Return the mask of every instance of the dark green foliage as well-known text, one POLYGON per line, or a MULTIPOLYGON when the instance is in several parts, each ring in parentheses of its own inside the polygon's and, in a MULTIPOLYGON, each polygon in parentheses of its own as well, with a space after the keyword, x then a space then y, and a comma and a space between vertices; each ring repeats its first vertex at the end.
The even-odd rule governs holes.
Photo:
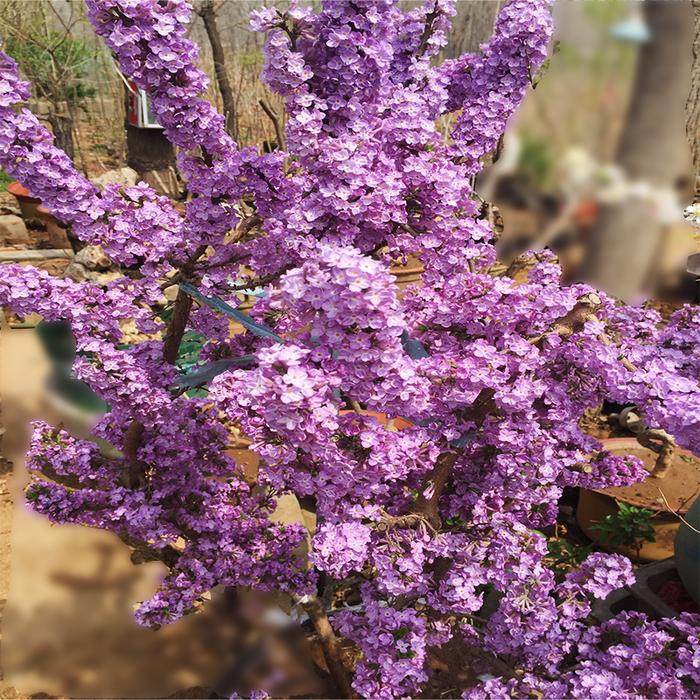
POLYGON ((52 101, 66 101, 70 106, 83 107, 85 98, 94 96, 96 89, 86 83, 87 69, 93 60, 95 52, 84 41, 50 30, 46 36, 42 35, 42 44, 19 38, 11 34, 7 36, 4 50, 16 60, 24 77, 30 81, 37 97, 43 97, 52 101))
POLYGON ((617 547, 621 546, 635 548, 638 557, 643 542, 655 542, 655 533, 652 521, 654 515, 652 511, 644 508, 639 508, 620 501, 618 505, 619 511, 615 514, 609 514, 602 523, 590 527, 600 532, 602 541, 606 546, 617 547))
POLYGON ((0 170, 0 192, 6 191, 9 183, 13 181, 13 178, 8 175, 3 171, 0 170))
POLYGON ((552 569, 558 581, 561 581, 567 573, 585 560, 592 550, 591 545, 579 545, 561 537, 550 538, 547 543, 548 549, 548 554, 545 560, 550 569, 552 569))

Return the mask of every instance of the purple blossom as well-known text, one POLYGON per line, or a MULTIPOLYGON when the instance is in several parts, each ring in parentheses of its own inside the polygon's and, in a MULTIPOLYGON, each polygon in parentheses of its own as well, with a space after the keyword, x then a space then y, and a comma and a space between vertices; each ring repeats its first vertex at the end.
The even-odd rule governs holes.
POLYGON ((28 267, 3 266, 0 306, 71 323, 78 353, 72 371, 110 406, 92 430, 103 447, 37 423, 28 460, 34 474, 26 495, 34 508, 56 522, 78 523, 115 532, 143 558, 159 558, 170 568, 160 588, 136 613, 141 624, 162 625, 198 608, 212 586, 251 586, 309 595, 316 578, 298 552, 309 535, 301 523, 284 525, 271 519, 280 492, 314 500, 318 523, 309 558, 315 568, 337 578, 362 571, 362 608, 333 617, 334 626, 362 650, 353 687, 367 697, 406 697, 419 693, 430 675, 430 650, 458 637, 490 657, 501 656, 517 671, 514 678, 491 677, 467 692, 469 697, 508 697, 538 692, 547 697, 692 697, 700 684, 697 617, 656 621, 628 612, 598 627, 589 624, 590 600, 632 582, 631 564, 622 557, 594 554, 559 583, 546 565, 547 544, 538 529, 553 524, 563 488, 627 485, 646 476, 638 460, 611 455, 579 427, 583 412, 607 399, 635 403, 649 425, 664 428, 687 448, 700 452, 699 333, 697 309, 681 308, 663 328, 656 313, 621 306, 603 295, 587 322, 560 333, 561 320, 593 292, 586 285, 562 286, 556 261, 542 253, 523 284, 493 273, 495 243, 471 187, 482 157, 493 149, 545 57, 552 25, 547 0, 512 0, 502 7, 493 37, 478 53, 438 63, 454 6, 450 0, 432 0, 407 11, 391 0, 329 0, 316 12, 293 1, 286 10, 256 8, 251 27, 267 34, 263 78, 285 101, 287 150, 261 156, 255 148, 239 149, 224 129, 224 119, 201 97, 208 81, 197 65, 197 48, 186 36, 191 10, 184 0, 87 0, 89 18, 128 75, 149 94, 158 120, 179 152, 179 165, 193 195, 184 215, 145 185, 99 191, 78 173, 35 117, 18 105, 30 95, 12 60, 0 53, 0 163, 86 242, 99 243, 125 274, 104 286, 60 280, 28 267), (178 276, 234 307, 245 284, 265 286, 250 316, 275 332, 230 334, 229 318, 195 302, 183 328, 203 338, 199 361, 231 361, 206 387, 206 399, 180 390, 183 371, 165 357, 176 326, 163 311, 163 292, 178 276), (249 438, 260 461, 256 487, 227 451, 232 426, 249 438), (390 267, 412 255, 425 266, 420 285, 398 290, 390 267), (149 339, 125 347, 122 327, 133 324, 149 339), (454 113, 455 128, 447 140, 435 124, 439 117, 454 113), (228 235, 253 210, 255 220, 244 236, 228 235))

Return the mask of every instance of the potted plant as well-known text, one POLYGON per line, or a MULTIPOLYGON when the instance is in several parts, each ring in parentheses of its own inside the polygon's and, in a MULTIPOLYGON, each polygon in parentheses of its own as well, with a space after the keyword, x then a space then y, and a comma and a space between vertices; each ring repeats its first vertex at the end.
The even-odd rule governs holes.
POLYGON ((694 341, 696 309, 682 309, 666 328, 674 345, 634 309, 620 306, 585 285, 561 286, 559 268, 548 254, 540 255, 522 282, 491 273, 495 251, 472 190, 472 181, 543 62, 552 27, 545 0, 513 0, 503 6, 492 38, 479 53, 437 64, 453 6, 442 2, 407 11, 392 3, 353 1, 254 11, 252 27, 267 34, 264 80, 286 100, 286 151, 240 150, 226 132, 224 121, 200 95, 206 84, 185 26, 191 12, 183 0, 88 0, 89 19, 136 85, 147 92, 163 132, 177 147, 191 194, 184 216, 148 186, 94 188, 79 175, 28 113, 12 108, 29 94, 11 61, 1 58, 0 166, 30 186, 77 237, 102 246, 108 258, 125 269, 124 278, 106 287, 49 278, 29 268, 8 268, 0 284, 0 304, 70 322, 78 353, 72 371, 111 407, 92 430, 117 448, 119 456, 103 456, 92 443, 37 424, 27 462, 33 476, 26 495, 33 508, 58 523, 80 523, 113 531, 143 558, 160 560, 168 571, 156 593, 135 611, 139 623, 158 627, 200 609, 214 586, 283 591, 312 625, 339 696, 404 697, 420 694, 436 670, 437 652, 452 643, 475 660, 457 692, 472 697, 538 694, 571 697, 635 694, 684 696, 699 682, 692 655, 696 618, 655 622, 640 615, 621 615, 599 627, 590 621, 591 601, 634 581, 629 559, 597 551, 558 579, 548 567, 546 539, 539 530, 553 523, 564 487, 598 488, 633 483, 646 475, 641 465, 606 452, 577 426, 584 409, 632 394, 651 425, 672 433, 679 444, 698 451, 697 361, 677 347, 694 341), (330 617, 317 589, 321 579, 354 580, 359 603, 330 617), (227 452, 230 425, 236 425, 259 457, 258 473, 250 475, 227 452), (425 269, 421 281, 399 293, 389 262, 415 252, 425 269), (255 275, 246 284, 266 290, 249 313, 241 311, 230 290, 242 263, 255 275), (280 498, 302 502, 315 514, 315 526, 273 519, 280 498), (177 367, 186 332, 204 336, 196 368, 177 367), (132 319, 148 340, 124 348, 119 320, 132 319), (389 430, 364 410, 407 421, 403 430, 389 430), (158 312, 164 287, 179 287, 166 315, 158 312), (355 664, 347 663, 339 636, 356 646, 355 664), (453 120, 448 139, 433 123, 443 115, 453 120), (497 601, 488 617, 480 615, 489 591, 497 601), (395 233, 406 220, 415 234, 410 241, 395 233), (310 541, 309 566, 298 552, 310 541), (230 319, 244 330, 231 338, 230 319))
POLYGON ((658 440, 651 442, 642 435, 645 445, 640 443, 639 438, 612 438, 604 441, 604 447, 613 454, 641 459, 649 475, 641 482, 626 486, 619 486, 601 489, 580 489, 577 511, 577 520, 583 532, 596 542, 609 549, 633 557, 638 561, 657 561, 673 556, 674 544, 681 520, 700 492, 700 460, 687 450, 679 449, 662 434, 658 440))

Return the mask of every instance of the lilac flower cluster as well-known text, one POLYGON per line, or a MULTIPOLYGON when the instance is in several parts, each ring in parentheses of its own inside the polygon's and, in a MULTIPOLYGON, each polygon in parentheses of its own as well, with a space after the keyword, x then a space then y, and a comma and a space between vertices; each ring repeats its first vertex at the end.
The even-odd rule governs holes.
POLYGON ((87 0, 89 17, 127 74, 148 93, 166 134, 179 149, 179 165, 192 195, 184 215, 145 185, 96 190, 54 146, 50 135, 20 103, 29 96, 12 60, 0 53, 0 163, 87 242, 99 243, 126 274, 105 286, 56 279, 30 268, 5 266, 0 281, 0 306, 70 322, 76 341, 75 371, 110 407, 93 429, 102 447, 37 423, 28 460, 34 477, 26 495, 35 508, 57 522, 79 523, 116 532, 142 559, 159 558, 170 570, 158 592, 136 612, 142 624, 163 625, 198 607, 211 587, 245 585, 310 594, 317 570, 334 577, 362 574, 361 607, 333 616, 333 622, 363 653, 354 677, 355 691, 370 697, 404 697, 419 693, 431 674, 431 650, 452 640, 474 647, 491 677, 472 689, 475 697, 541 692, 550 697, 692 696, 698 689, 697 618, 655 623, 631 613, 598 627, 590 625, 591 600, 631 582, 631 564, 621 557, 594 554, 560 582, 546 564, 546 540, 537 530, 553 523, 563 488, 631 484, 646 476, 640 461, 610 455, 578 425, 585 410, 608 400, 636 403, 648 425, 668 430, 683 446, 700 453, 700 318, 695 308, 680 309, 664 328, 655 313, 623 306, 582 284, 562 288, 556 260, 539 253, 524 283, 494 272, 493 233, 481 215, 471 182, 544 60, 552 26, 547 0, 509 0, 500 13, 494 36, 477 53, 441 63, 438 58, 454 8, 453 0, 431 0, 406 12, 393 0, 326 0, 316 12, 293 1, 287 9, 260 8, 253 13, 253 29, 267 33, 263 79, 285 99, 287 150, 266 155, 236 146, 212 106, 201 98, 207 79, 196 66, 197 48, 186 36, 191 11, 185 0, 87 0), (274 521, 275 497, 288 492, 314 505, 317 531, 274 521), (256 483, 226 451, 231 426, 248 437, 260 461, 256 483), (178 349, 187 330, 204 336, 198 382, 178 368, 178 349), (415 255, 425 267, 421 283, 399 293, 389 265, 415 255), (247 319, 235 308, 243 277, 265 292, 247 319), (125 346, 121 327, 135 322, 149 340, 125 346), (163 312, 162 291, 176 280, 182 284, 176 301, 163 312), (312 569, 298 558, 310 533, 312 569), (455 126, 447 139, 435 125, 440 117, 455 126), (230 336, 231 315, 248 331, 230 336), (203 384, 207 397, 186 389, 203 384))
POLYGON ((354 686, 363 698, 387 697, 387 687, 392 689, 391 696, 410 696, 411 692, 427 680, 426 666, 429 637, 428 623, 425 618, 410 608, 401 611, 387 606, 382 606, 379 601, 369 598, 365 604, 365 620, 358 626, 356 617, 343 614, 338 624, 340 632, 357 643, 366 658, 358 664, 354 686), (371 635, 367 635, 367 624, 373 631, 371 635))
POLYGON ((621 700, 632 697, 665 698, 691 698, 696 696, 700 681, 700 661, 697 617, 684 612, 677 618, 651 621, 643 614, 636 612, 622 612, 616 617, 600 626, 587 629, 574 649, 577 661, 573 668, 552 678, 546 674, 526 673, 519 678, 487 680, 482 686, 467 693, 465 697, 474 699, 524 697, 534 693, 553 699, 578 698, 589 698, 593 700, 621 700))
POLYGON ((369 408, 397 414, 420 410, 420 403, 427 390, 427 380, 418 378, 414 361, 404 352, 401 337, 406 325, 400 302, 396 295, 394 281, 384 265, 352 248, 322 244, 316 248, 315 257, 284 276, 280 283, 279 296, 274 298, 269 306, 287 311, 293 321, 295 334, 298 340, 313 346, 311 359, 322 364, 334 375, 343 376, 343 390, 369 408))
POLYGON ((444 69, 450 76, 450 97, 464 107, 453 132, 456 152, 466 159, 473 173, 479 169, 479 159, 495 147, 505 128, 506 122, 522 99, 525 88, 546 58, 548 45, 541 40, 551 32, 551 20, 548 14, 542 12, 540 3, 520 0, 508 4, 499 15, 493 39, 483 48, 483 55, 477 58, 469 56, 446 63, 444 69))

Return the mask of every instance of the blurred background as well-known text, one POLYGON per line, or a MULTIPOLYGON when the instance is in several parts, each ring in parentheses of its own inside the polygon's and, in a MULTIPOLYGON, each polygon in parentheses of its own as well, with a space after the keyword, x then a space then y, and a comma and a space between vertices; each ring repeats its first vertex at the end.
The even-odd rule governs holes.
MULTIPOLYGON (((697 85, 691 81, 694 24, 691 0, 557 0, 554 4, 556 31, 550 62, 532 81, 536 84, 509 129, 496 165, 484 171, 477 186, 480 195, 500 208, 504 225, 500 256, 507 263, 529 246, 554 248, 560 256, 568 279, 588 279, 599 287, 633 302, 649 295, 666 298, 694 295, 694 276, 686 274, 686 257, 695 250, 691 226, 683 224, 683 208, 692 202, 695 177, 685 123, 694 135, 698 111, 695 104, 685 105, 690 93, 696 102, 697 85)), ((32 109, 48 121, 61 145, 91 178, 125 178, 109 171, 130 167, 155 187, 176 197, 184 189, 174 170, 174 154, 139 95, 117 70, 110 55, 88 26, 80 0, 0 0, 0 35, 34 88, 32 109)), ((253 0, 195 0, 197 14, 189 32, 201 48, 201 66, 212 78, 207 96, 227 115, 229 130, 241 144, 275 148, 284 117, 280 101, 257 79, 262 66, 262 37, 246 29, 253 0)), ((499 0, 460 0, 445 57, 476 49, 489 35, 500 4, 499 0)), ((11 194, 4 195, 0 205, 17 206, 11 194)), ((0 190, 10 181, 0 173, 0 190)))
MULTIPOLYGON (((518 256, 527 249, 551 248, 559 255, 566 281, 584 280, 629 302, 653 305, 666 315, 684 301, 697 302, 700 242, 693 224, 696 189, 695 136, 700 121, 697 70, 693 71, 694 21, 691 1, 557 0, 554 4, 556 31, 550 58, 508 130, 498 153, 476 182, 478 195, 495 205, 492 214, 501 235, 498 248, 503 266, 518 266, 518 256)), ((208 697, 210 693, 263 685, 279 694, 313 696, 330 692, 298 653, 301 643, 284 620, 271 620, 265 636, 253 621, 207 612, 157 632, 137 628, 131 618, 133 604, 150 594, 162 573, 156 563, 133 567, 127 547, 106 533, 65 526, 55 527, 24 509, 21 493, 27 478, 23 466, 30 419, 65 420, 65 408, 47 398, 45 388, 50 366, 29 319, 6 318, 0 331, 0 391, 4 429, 0 465, 0 698, 34 696, 107 697, 208 697)), ((183 186, 175 169, 175 155, 155 122, 142 95, 118 72, 110 55, 90 29, 78 0, 0 0, 0 36, 33 88, 32 110, 45 120, 79 169, 101 184, 142 179, 174 198, 182 197, 183 186)), ((189 32, 201 49, 201 67, 212 77, 208 96, 227 116, 227 127, 240 144, 276 148, 281 141, 284 118, 281 102, 260 82, 262 37, 247 30, 249 10, 261 3, 244 0, 194 0, 197 14, 189 32)), ((111 275, 109 261, 84 256, 78 261, 60 224, 0 171, 0 261, 36 264, 55 274, 99 281, 111 275)), ((460 0, 445 58, 474 50, 489 37, 500 3, 496 0, 460 0)), ((248 601, 250 611, 265 609, 263 602, 248 601)))

